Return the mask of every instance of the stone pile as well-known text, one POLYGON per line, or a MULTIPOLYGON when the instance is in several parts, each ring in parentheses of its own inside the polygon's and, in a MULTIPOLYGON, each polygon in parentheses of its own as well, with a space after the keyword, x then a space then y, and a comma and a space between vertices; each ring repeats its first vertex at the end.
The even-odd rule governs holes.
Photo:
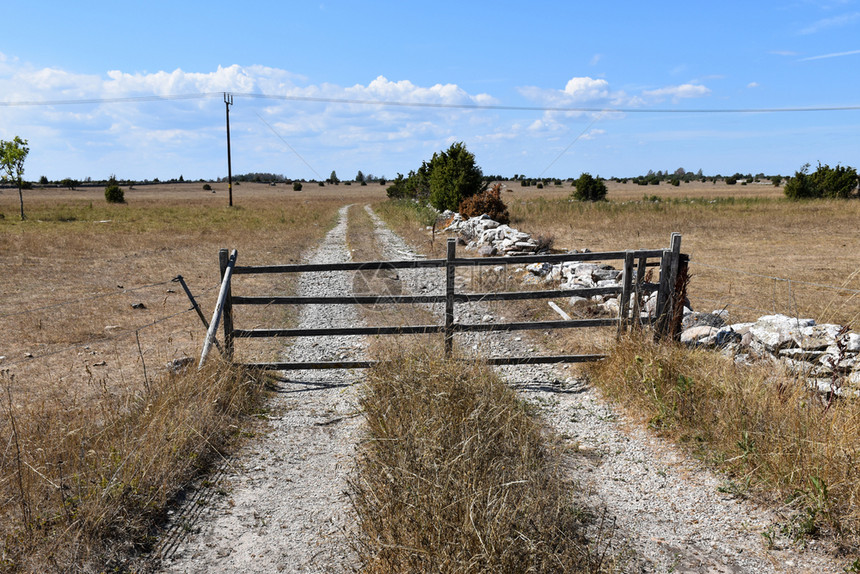
MULTIPOLYGON (((693 312, 686 301, 680 341, 688 345, 714 348, 735 356, 737 361, 747 361, 753 358, 769 357, 784 364, 793 372, 809 378, 824 392, 833 392, 833 380, 845 381, 860 389, 860 335, 835 324, 818 324, 812 319, 800 319, 779 314, 762 316, 754 322, 729 324, 726 310, 709 313, 693 312)), ((476 250, 481 256, 510 256, 538 253, 539 243, 527 234, 492 220, 486 215, 465 219, 458 213, 446 212, 441 216, 449 222, 445 230, 458 233, 460 241, 470 250, 476 250)), ((624 273, 607 264, 583 262, 566 262, 561 264, 535 263, 516 269, 524 285, 552 284, 561 289, 568 289, 621 286, 624 273)), ((620 295, 595 295, 589 298, 573 296, 568 302, 573 310, 617 316, 620 311, 620 295)), ((656 293, 652 293, 641 303, 641 318, 653 318, 656 311, 656 293)))
POLYGON ((688 313, 685 317, 680 341, 692 346, 702 346, 722 349, 740 361, 746 361, 753 357, 771 357, 787 366, 791 372, 814 381, 821 391, 830 392, 834 380, 841 380, 860 388, 860 335, 835 324, 818 324, 812 319, 801 319, 780 314, 761 316, 754 322, 727 324, 723 317, 727 316, 724 311, 720 313, 688 313))
POLYGON ((457 232, 462 243, 470 250, 477 250, 481 256, 511 256, 537 253, 540 248, 540 243, 528 234, 493 220, 486 214, 468 219, 464 219, 459 213, 447 211, 440 216, 449 222, 444 231, 449 232, 457 232))

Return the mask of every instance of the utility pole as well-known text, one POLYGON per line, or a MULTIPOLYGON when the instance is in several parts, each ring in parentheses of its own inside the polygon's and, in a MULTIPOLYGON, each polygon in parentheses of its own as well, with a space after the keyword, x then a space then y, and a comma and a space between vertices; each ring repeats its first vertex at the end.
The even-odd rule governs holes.
POLYGON ((231 152, 230 139, 230 133, 229 110, 230 107, 233 103, 233 95, 224 92, 224 101, 226 109, 226 122, 227 144, 228 179, 228 184, 229 206, 233 207, 232 184, 231 152))

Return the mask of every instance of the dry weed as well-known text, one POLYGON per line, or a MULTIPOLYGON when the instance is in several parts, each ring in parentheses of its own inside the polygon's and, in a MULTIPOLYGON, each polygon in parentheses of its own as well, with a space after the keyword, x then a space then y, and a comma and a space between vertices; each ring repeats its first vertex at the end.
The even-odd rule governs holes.
POLYGON ((354 505, 359 518, 358 550, 366 572, 596 572, 607 566, 606 558, 584 539, 586 515, 574 500, 575 487, 564 480, 559 445, 526 404, 487 367, 475 363, 440 360, 428 351, 390 348, 385 351, 386 362, 371 370, 361 400, 369 429, 359 457, 357 475, 351 485, 354 505))
POLYGON ((860 537, 860 513, 857 505, 860 489, 856 474, 856 466, 860 450, 860 400, 846 397, 830 407, 803 379, 794 378, 772 363, 750 366, 738 365, 730 358, 705 350, 693 350, 671 344, 657 345, 646 337, 622 340, 607 360, 588 367, 589 378, 613 399, 656 430, 680 443, 730 476, 730 489, 737 494, 756 492, 793 511, 793 518, 787 519, 786 528, 799 537, 816 534, 822 528, 841 536, 841 542, 856 544, 860 537))

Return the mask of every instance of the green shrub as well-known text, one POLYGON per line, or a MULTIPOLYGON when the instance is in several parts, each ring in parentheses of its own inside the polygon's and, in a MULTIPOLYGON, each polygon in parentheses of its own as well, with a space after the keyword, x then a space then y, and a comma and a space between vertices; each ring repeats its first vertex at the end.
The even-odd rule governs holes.
POLYGON ((458 142, 453 144, 445 151, 434 154, 429 164, 428 176, 430 193, 429 198, 431 205, 440 211, 457 209, 461 201, 485 190, 486 186, 481 168, 476 164, 474 155, 468 151, 463 142, 458 142))
POLYGON ((293 182, 293 190, 298 192, 302 190, 302 183, 300 182, 293 182))
POLYGON ((211 185, 207 183, 203 185, 203 190, 206 191, 210 191, 212 190, 211 185))
POLYGON ((108 181, 108 184, 105 188, 105 198, 110 203, 125 203, 124 192, 118 184, 114 175, 111 175, 108 181))
POLYGON ((595 178, 588 173, 582 173, 575 183, 576 188, 570 198, 581 201, 602 201, 606 199, 607 189, 605 183, 599 178, 595 178))

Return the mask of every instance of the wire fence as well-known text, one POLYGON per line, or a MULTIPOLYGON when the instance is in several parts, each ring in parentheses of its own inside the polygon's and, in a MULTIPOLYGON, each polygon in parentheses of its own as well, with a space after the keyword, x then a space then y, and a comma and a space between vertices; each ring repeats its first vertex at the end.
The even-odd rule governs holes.
MULTIPOLYGON (((199 320, 190 318, 197 310, 181 290, 157 291, 161 287, 177 283, 178 278, 125 288, 117 292, 92 294, 0 315, 0 368, 6 374, 14 374, 20 387, 36 394, 47 382, 69 385, 98 378, 127 382, 129 369, 142 374, 144 386, 149 384, 148 362, 152 356, 186 355, 196 353, 205 331, 199 320), (106 300, 133 294, 149 302, 148 306, 141 303, 117 302, 106 304, 106 300), (94 300, 100 303, 95 309, 89 306, 94 300), (129 312, 146 314, 129 316, 129 312), (102 369, 93 374, 94 366, 102 369)), ((216 290, 218 286, 209 286, 194 293, 198 301, 216 290)))
POLYGON ((692 259, 690 263, 693 274, 690 291, 692 305, 700 306, 705 303, 719 310, 728 310, 731 315, 746 320, 754 320, 756 315, 781 314, 798 317, 812 318, 819 322, 831 321, 842 324, 850 324, 860 317, 860 269, 844 278, 841 285, 783 277, 710 264, 692 259))

